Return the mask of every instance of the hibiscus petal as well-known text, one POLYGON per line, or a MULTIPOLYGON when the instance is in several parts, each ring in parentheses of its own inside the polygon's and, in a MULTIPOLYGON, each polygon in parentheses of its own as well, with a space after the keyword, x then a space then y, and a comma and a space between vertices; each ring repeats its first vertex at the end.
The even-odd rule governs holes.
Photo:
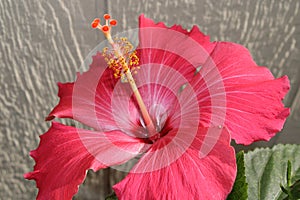
POLYGON ((112 71, 108 68, 102 69, 107 66, 104 62, 102 55, 99 53, 93 57, 93 63, 88 71, 78 76, 76 80, 74 85, 73 96, 73 105, 72 103, 73 111, 74 119, 75 119, 97 130, 103 131, 118 130, 112 111, 111 99, 114 89, 115 85, 118 80, 113 77, 112 71), (98 61, 102 61, 100 65, 95 65, 100 62, 98 61))
POLYGON ((55 117, 62 118, 73 118, 72 109, 72 95, 73 91, 74 83, 57 83, 59 89, 58 94, 58 95, 60 98, 59 104, 54 108, 46 118, 47 121, 50 120, 54 119, 55 117))
MULTIPOLYGON (((217 67, 219 72, 223 78, 222 82, 223 81, 225 85, 237 84, 244 84, 258 82, 258 81, 273 80, 274 78, 272 74, 269 69, 257 65, 252 58, 250 53, 247 48, 246 48, 241 45, 229 42, 215 42, 216 46, 210 56, 214 63, 213 64, 217 67)), ((206 69, 212 67, 210 62, 206 69)))
POLYGON ((289 82, 287 77, 283 77, 279 79, 275 79, 269 70, 264 67, 257 66, 253 60, 248 50, 244 47, 237 44, 225 42, 218 42, 215 48, 211 55, 211 60, 208 60, 192 82, 193 88, 197 91, 200 110, 204 117, 200 120, 206 123, 221 124, 225 124, 228 128, 233 138, 237 143, 248 144, 258 140, 269 140, 277 132, 281 130, 286 119, 289 114, 289 110, 283 106, 282 100, 289 89, 289 82))
MULTIPOLYGON (((231 190, 236 174, 236 168, 234 151, 230 144, 230 137, 226 129, 210 128, 214 131, 219 132, 219 136, 216 143, 203 143, 204 138, 208 132, 208 128, 199 128, 199 131, 191 146, 183 152, 181 146, 183 141, 174 139, 178 142, 170 142, 174 145, 167 145, 170 139, 169 135, 156 142, 153 146, 151 151, 145 154, 134 168, 127 176, 124 180, 114 186, 113 187, 119 199, 171 199, 225 199, 231 190), (212 145, 213 145, 209 153, 203 157, 200 148, 212 145), (170 158, 179 152, 183 153, 178 159, 174 161, 170 158)), ((215 137, 212 141, 215 141, 215 137)))
POLYGON ((27 179, 33 179, 36 181, 39 191, 37 199, 71 199, 78 189, 78 185, 82 183, 86 174, 86 170, 91 169, 95 171, 109 166, 123 163, 136 156, 144 146, 140 141, 127 136, 121 132, 116 131, 105 133, 94 132, 63 125, 54 121, 51 127, 45 134, 40 136, 41 140, 38 148, 29 154, 35 159, 36 163, 34 171, 23 175, 27 179))
POLYGON ((278 79, 256 83, 256 84, 239 85, 226 88, 227 104, 226 125, 231 132, 232 138, 234 138, 237 143, 250 144, 254 141, 263 140, 267 140, 267 141, 283 128, 284 123, 289 114, 289 108, 284 108, 282 100, 289 89, 289 83, 288 78, 285 76, 278 79))
POLYGON ((82 74, 78 74, 76 81, 73 83, 58 83, 59 89, 58 95, 60 98, 59 104, 51 111, 46 120, 51 120, 56 117, 63 118, 71 118, 76 120, 99 131, 104 131, 117 130, 116 123, 113 115, 112 114, 111 97, 117 80, 113 76, 113 74, 110 69, 106 68, 107 65, 100 53, 97 53, 93 58, 92 64, 90 65, 90 69, 82 74))
POLYGON ((209 56, 210 53, 213 49, 215 44, 209 42, 209 37, 200 32, 196 26, 189 32, 181 28, 181 26, 175 25, 169 28, 162 23, 155 24, 151 19, 145 18, 142 14, 139 19, 140 26, 139 33, 139 39, 138 54, 140 58, 141 65, 155 63, 163 65, 169 67, 171 67, 183 75, 186 79, 190 80, 193 77, 195 70, 205 62, 209 56))
MULTIPOLYGON (((169 29, 183 34, 193 39, 194 40, 207 51, 208 55, 214 48, 215 44, 211 43, 210 41, 210 37, 201 32, 197 26, 196 25, 190 30, 192 31, 188 31, 184 29, 179 25, 174 25, 170 28, 166 26, 163 22, 156 23, 152 20, 148 18, 146 18, 142 13, 139 18, 139 28, 141 29, 154 28, 169 29)), ((166 37, 163 36, 161 37, 155 38, 157 42, 157 43, 161 43, 161 44, 166 46, 169 45, 168 43, 172 42, 172 38, 171 40, 172 35, 166 35, 166 37), (166 40, 162 40, 166 38, 167 37, 170 37, 166 40)), ((177 43, 177 47, 175 48, 180 48, 181 43, 178 43, 178 38, 173 42, 177 43)), ((140 37, 143 41, 144 34, 145 33, 141 34, 140 33, 140 37)), ((185 49, 188 50, 192 47, 185 49)), ((177 35, 173 35, 174 38, 177 35)))

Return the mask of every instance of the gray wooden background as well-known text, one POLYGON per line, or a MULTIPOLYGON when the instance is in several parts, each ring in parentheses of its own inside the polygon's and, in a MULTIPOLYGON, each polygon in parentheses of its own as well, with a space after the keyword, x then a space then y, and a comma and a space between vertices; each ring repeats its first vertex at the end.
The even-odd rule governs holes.
MULTIPOLYGON (((54 105, 58 102, 56 82, 72 81, 78 68, 85 57, 103 38, 101 33, 90 28, 90 23, 95 17, 99 17, 108 12, 119 21, 118 31, 137 27, 138 14, 143 13, 157 21, 165 21, 168 25, 179 24, 186 28, 191 28, 193 24, 197 24, 206 34, 210 34, 212 40, 221 40, 232 41, 243 44, 249 48, 258 64, 268 66, 276 77, 286 74, 290 77, 292 87, 284 103, 293 110, 283 131, 268 144, 272 145, 279 142, 288 143, 300 143, 300 82, 300 0, 294 0, 159 0, 46 0, 0 0, 0 119, 0 181, 0 199, 34 199, 37 192, 34 181, 25 181, 22 174, 32 170, 34 163, 27 153, 37 147, 39 140, 38 136, 47 130, 50 124, 44 122, 44 118, 54 105)), ((123 174, 110 168, 97 173, 89 173, 84 185, 82 185, 76 199, 103 199, 104 194, 110 193, 111 185, 122 178, 123 174)), ((261 143, 257 145, 266 145, 261 143)))

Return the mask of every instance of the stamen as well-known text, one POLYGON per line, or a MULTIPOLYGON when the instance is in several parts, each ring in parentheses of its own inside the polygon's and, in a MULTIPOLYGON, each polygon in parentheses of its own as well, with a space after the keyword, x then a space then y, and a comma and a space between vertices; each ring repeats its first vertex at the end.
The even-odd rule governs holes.
POLYGON ((98 28, 96 27, 100 24, 100 20, 101 19, 98 18, 94 19, 94 20, 91 25, 93 29, 94 28, 98 28))
POLYGON ((113 74, 115 78, 121 78, 122 82, 128 82, 130 85, 140 109, 143 118, 148 132, 148 137, 153 136, 156 132, 156 131, 151 118, 148 112, 132 75, 132 73, 136 74, 137 72, 136 70, 140 68, 138 65, 139 63, 139 59, 136 53, 133 49, 133 45, 125 37, 112 39, 111 34, 111 27, 117 25, 117 20, 111 19, 111 15, 106 14, 102 17, 106 20, 104 25, 100 25, 100 19, 96 18, 92 23, 92 28, 97 28, 101 30, 111 45, 112 47, 112 51, 108 50, 108 47, 104 48, 102 53, 107 63, 109 68, 113 70, 113 74))
POLYGON ((114 19, 110 21, 110 25, 115 26, 117 25, 117 20, 114 20, 114 19))
POLYGON ((104 17, 104 19, 109 20, 111 18, 109 14, 105 14, 104 17))
POLYGON ((102 31, 104 32, 108 32, 109 31, 109 27, 105 25, 102 27, 102 31))

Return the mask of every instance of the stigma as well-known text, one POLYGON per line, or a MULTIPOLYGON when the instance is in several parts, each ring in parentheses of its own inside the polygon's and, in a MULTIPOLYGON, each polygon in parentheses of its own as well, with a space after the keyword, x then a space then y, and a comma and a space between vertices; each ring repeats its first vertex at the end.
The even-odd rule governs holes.
POLYGON ((106 14, 102 17, 106 20, 105 21, 104 25, 101 25, 101 20, 99 18, 95 18, 91 24, 92 28, 96 29, 96 28, 102 31, 105 36, 112 45, 113 41, 111 37, 111 30, 112 26, 116 26, 117 24, 117 20, 113 19, 110 18, 112 17, 108 14, 106 14))

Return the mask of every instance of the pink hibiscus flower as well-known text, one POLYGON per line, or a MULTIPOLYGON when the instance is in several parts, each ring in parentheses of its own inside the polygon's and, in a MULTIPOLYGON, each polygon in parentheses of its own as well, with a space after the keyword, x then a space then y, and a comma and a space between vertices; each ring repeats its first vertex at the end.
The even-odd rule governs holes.
MULTIPOLYGON (((46 119, 51 120, 55 118, 70 118, 88 126, 94 130, 87 130, 54 122, 49 130, 42 135, 39 147, 29 154, 37 161, 33 172, 25 174, 25 178, 35 180, 39 189, 37 199, 71 199, 84 179, 88 169, 98 170, 111 166, 122 164, 137 156, 142 156, 124 180, 112 187, 119 199, 225 199, 232 189, 236 174, 235 153, 229 142, 232 137, 237 143, 248 144, 258 140, 268 140, 281 129, 289 111, 281 102, 290 87, 287 76, 275 79, 267 68, 256 66, 247 49, 237 44, 226 42, 210 42, 209 37, 200 32, 196 26, 189 32, 176 25, 169 28, 162 23, 157 24, 141 15, 138 33, 138 45, 136 49, 124 38, 112 39, 110 34, 111 26, 116 25, 116 21, 105 15, 106 25, 101 26, 99 18, 95 20, 91 26, 101 29, 108 39, 107 48, 93 56, 92 62, 88 71, 78 75, 76 81, 72 83, 58 84, 60 101, 46 119), (138 72, 132 76, 130 72, 138 72)), ((135 31, 128 35, 136 36, 135 31)))

